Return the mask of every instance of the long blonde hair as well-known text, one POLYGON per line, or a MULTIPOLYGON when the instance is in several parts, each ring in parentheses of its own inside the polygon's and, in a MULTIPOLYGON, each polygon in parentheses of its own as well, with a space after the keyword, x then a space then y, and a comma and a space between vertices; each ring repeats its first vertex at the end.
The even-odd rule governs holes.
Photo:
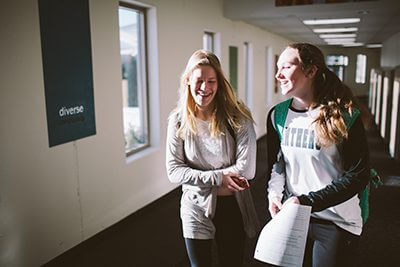
POLYGON ((358 107, 357 102, 352 93, 349 87, 344 84, 335 74, 327 68, 323 54, 320 49, 313 45, 306 43, 293 43, 288 46, 298 50, 301 66, 304 72, 305 72, 313 66, 317 67, 317 71, 313 82, 314 92, 313 107, 321 106, 319 115, 314 122, 319 145, 325 147, 334 144, 338 144, 348 137, 348 131, 344 120, 343 113, 346 112, 352 115, 354 108, 358 107))
POLYGON ((212 136, 217 136, 223 133, 225 127, 230 127, 235 130, 239 130, 242 125, 243 119, 247 119, 253 121, 251 114, 247 107, 240 101, 237 99, 232 87, 224 75, 220 62, 214 53, 204 50, 196 50, 189 59, 185 69, 180 78, 179 99, 177 106, 171 116, 178 116, 179 123, 178 127, 177 135, 184 139, 187 133, 197 134, 195 119, 196 104, 190 92, 190 87, 188 81, 194 69, 204 65, 212 67, 216 73, 218 86, 217 92, 213 101, 215 102, 215 109, 211 118, 211 122, 210 131, 212 136))

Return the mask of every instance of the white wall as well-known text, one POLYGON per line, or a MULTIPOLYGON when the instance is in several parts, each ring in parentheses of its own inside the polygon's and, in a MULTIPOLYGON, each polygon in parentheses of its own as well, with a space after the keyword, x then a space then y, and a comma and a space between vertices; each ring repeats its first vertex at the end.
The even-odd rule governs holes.
POLYGON ((399 51, 400 43, 400 32, 395 34, 389 38, 385 41, 384 40, 382 49, 381 66, 383 67, 393 67, 400 66, 400 55, 399 51))
MULTIPOLYGON (((119 50, 118 1, 90 0, 90 9, 95 110, 97 134, 93 136, 50 148, 48 146, 38 9, 37 0, 14 0, 2 5, 0 16, 2 40, 0 54, 2 69, 0 80, 0 120, 2 127, 0 134, 1 146, 0 159, 0 266, 39 266, 167 193, 177 187, 167 180, 164 163, 166 130, 168 113, 175 107, 179 76, 192 52, 202 47, 202 35, 205 28, 221 33, 221 60, 226 73, 229 68, 228 45, 239 46, 239 91, 244 88, 243 43, 247 41, 253 44, 254 62, 252 111, 257 124, 256 129, 258 137, 265 133, 266 100, 265 83, 274 76, 265 77, 265 53, 268 45, 277 55, 289 41, 255 27, 223 18, 222 1, 170 0, 147 0, 146 3, 155 7, 158 31, 158 84, 152 86, 151 90, 159 90, 159 109, 155 109, 159 118, 159 143, 139 159, 126 161, 124 150, 120 62, 119 50)), ((273 93, 273 99, 270 104, 277 102, 281 97, 273 93)))

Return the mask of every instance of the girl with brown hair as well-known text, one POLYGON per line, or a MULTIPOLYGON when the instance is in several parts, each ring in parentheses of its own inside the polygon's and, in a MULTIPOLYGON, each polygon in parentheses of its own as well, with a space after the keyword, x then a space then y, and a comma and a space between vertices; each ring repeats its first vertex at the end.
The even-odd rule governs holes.
POLYGON ((273 217, 284 207, 283 200, 287 199, 285 203, 294 203, 312 206, 312 211, 303 266, 351 266, 358 240, 363 226, 359 201, 357 194, 364 189, 369 180, 369 157, 366 137, 356 101, 348 87, 326 66, 323 54, 316 46, 305 43, 296 43, 288 46, 281 54, 277 64, 278 70, 275 76, 281 87, 282 94, 292 97, 286 101, 287 105, 284 122, 281 126, 276 123, 281 113, 278 108, 279 104, 270 110, 267 120, 268 157, 270 175, 268 186, 269 211, 273 217))

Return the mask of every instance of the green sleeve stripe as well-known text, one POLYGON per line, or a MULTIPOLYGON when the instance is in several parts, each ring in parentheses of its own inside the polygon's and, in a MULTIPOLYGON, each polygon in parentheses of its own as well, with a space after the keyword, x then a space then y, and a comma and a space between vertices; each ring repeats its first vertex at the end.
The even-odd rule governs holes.
POLYGON ((291 104, 292 100, 292 98, 290 98, 276 105, 274 111, 274 118, 275 130, 277 131, 280 141, 282 138, 282 136, 285 123, 289 108, 291 104))
POLYGON ((358 117, 360 115, 360 111, 358 109, 354 108, 351 116, 348 112, 343 112, 343 118, 345 122, 348 131, 351 128, 355 121, 358 117))

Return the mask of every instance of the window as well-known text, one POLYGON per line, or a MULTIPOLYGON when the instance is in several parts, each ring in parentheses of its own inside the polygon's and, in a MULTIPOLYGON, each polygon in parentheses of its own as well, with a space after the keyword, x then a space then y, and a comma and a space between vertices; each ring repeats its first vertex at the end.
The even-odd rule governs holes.
POLYGON ((380 126, 381 133, 381 137, 386 138, 386 127, 387 113, 389 112, 387 108, 388 106, 389 85, 389 79, 388 77, 384 77, 383 82, 383 86, 382 105, 382 116, 380 126))
POLYGON ((230 82, 237 96, 238 92, 237 90, 238 80, 238 47, 234 46, 229 46, 229 72, 230 82))
POLYGON ((399 81, 394 81, 393 91, 392 106, 391 126, 390 133, 389 151, 391 156, 394 157, 396 156, 396 145, 399 134, 397 133, 398 131, 398 126, 397 128, 398 122, 398 117, 400 92, 400 85, 399 81))
POLYGON ((252 44, 248 42, 244 42, 244 53, 245 73, 245 102, 250 109, 252 108, 252 104, 253 94, 252 89, 253 91, 253 53, 252 44))
POLYGON ((203 37, 203 49, 211 52, 215 52, 214 43, 214 33, 205 31, 203 37))
POLYGON ((272 105, 273 96, 274 92, 274 82, 276 82, 276 80, 274 77, 275 75, 274 71, 276 67, 274 67, 274 61, 273 52, 272 48, 267 46, 265 50, 265 85, 266 99, 265 103, 269 106, 272 105))
POLYGON ((125 144, 125 153, 129 155, 146 147, 149 145, 148 113, 147 102, 147 78, 145 33, 145 9, 124 3, 120 3, 119 10, 120 47, 122 78, 123 117, 125 144))
POLYGON ((374 82, 372 90, 372 94, 371 107, 371 111, 372 115, 375 115, 376 109, 376 101, 377 91, 378 75, 375 71, 373 82, 374 82))
POLYGON ((357 56, 356 69, 356 83, 359 83, 364 84, 366 80, 366 64, 367 56, 362 54, 358 54, 357 56))
POLYGON ((376 107, 375 114, 375 122, 378 126, 380 122, 381 100, 381 96, 382 84, 382 76, 380 73, 378 76, 378 81, 376 95, 376 104, 375 109, 376 107))
POLYGON ((348 57, 343 55, 328 55, 326 59, 326 63, 328 68, 338 76, 341 81, 344 81, 344 69, 348 64, 348 57))
POLYGON ((374 69, 371 69, 370 74, 370 78, 369 95, 368 93, 369 99, 368 106, 371 110, 372 108, 373 94, 376 77, 376 74, 374 69))

